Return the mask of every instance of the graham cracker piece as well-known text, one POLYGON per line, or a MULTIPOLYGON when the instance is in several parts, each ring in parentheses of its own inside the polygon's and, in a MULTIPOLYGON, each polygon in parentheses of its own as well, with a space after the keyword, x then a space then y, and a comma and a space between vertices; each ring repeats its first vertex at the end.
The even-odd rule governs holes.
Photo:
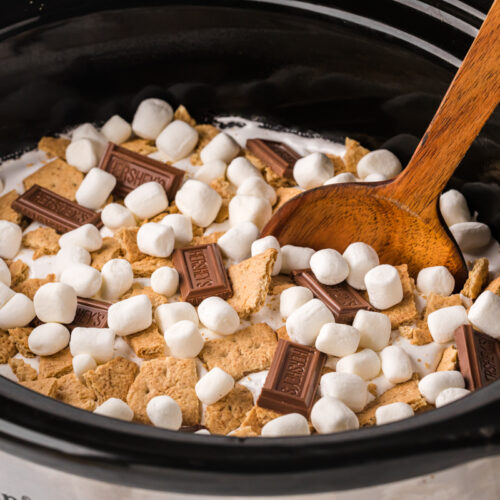
POLYGON ((190 157, 190 161, 192 165, 199 166, 203 164, 200 157, 200 152, 214 137, 221 132, 214 126, 209 124, 201 124, 194 127, 197 131, 199 135, 198 142, 193 152, 190 157))
MULTIPOLYGON (((70 373, 68 374, 56 379, 57 383, 57 389, 55 398, 63 402, 82 409, 90 411, 94 410, 96 406, 95 395, 91 388, 86 386, 78 379, 74 373, 70 373)), ((43 379, 47 381, 52 379, 43 379)))
POLYGON ((254 406, 247 414, 241 425, 242 428, 246 427, 250 427, 257 435, 260 435, 263 426, 272 420, 282 415, 269 409, 262 408, 258 406, 254 406))
POLYGON ((298 195, 304 192, 298 188, 294 187, 279 187, 275 190, 277 197, 277 202, 273 209, 273 213, 275 212, 283 205, 288 201, 298 195))
POLYGON ((8 332, 10 337, 15 344, 18 352, 24 357, 29 358, 33 358, 37 356, 29 349, 28 338, 33 329, 29 327, 19 327, 17 328, 9 329, 8 332))
POLYGON ((242 385, 236 384, 234 388, 223 398, 218 401, 214 404, 207 406, 205 413, 205 425, 212 434, 220 434, 225 435, 238 428, 248 412, 253 406, 253 397, 251 391, 242 385))
POLYGON ((367 387, 367 389, 373 396, 377 397, 377 388, 376 384, 372 383, 369 383, 367 387))
POLYGON ((6 364, 10 358, 16 355, 17 349, 14 341, 6 331, 0 329, 0 364, 6 364))
POLYGON ((399 325, 399 331, 402 336, 408 338, 413 345, 425 345, 433 341, 433 339, 428 328, 426 321, 418 319, 415 326, 405 325, 399 325))
POLYGON ((59 137, 46 137, 41 138, 38 144, 38 149, 45 152, 49 158, 56 157, 66 160, 66 149, 69 145, 71 141, 67 139, 59 137))
POLYGON ((136 355, 140 358, 148 360, 165 356, 166 350, 166 344, 163 336, 159 331, 158 327, 153 323, 149 328, 134 334, 123 337, 124 339, 133 350, 136 355))
POLYGON ((196 125, 196 120, 193 118, 191 116, 187 110, 183 105, 181 105, 175 110, 173 120, 180 120, 185 122, 189 124, 190 126, 195 127, 196 125))
POLYGON ((332 161, 334 168, 334 175, 337 175, 341 173, 349 172, 345 163, 342 157, 337 155, 331 154, 326 154, 327 157, 332 161))
POLYGON ((229 203, 236 193, 234 188, 230 182, 221 177, 210 182, 210 186, 220 195, 222 199, 222 203, 218 213, 214 222, 218 223, 223 222, 229 218, 229 203))
POLYGON ((48 163, 32 174, 23 180, 23 185, 26 191, 35 184, 37 184, 75 202, 75 194, 84 177, 83 173, 59 158, 48 163))
POLYGON ((232 284, 233 296, 228 299, 228 303, 237 311, 240 317, 245 318, 261 309, 265 302, 270 287, 272 270, 278 254, 277 250, 271 248, 262 253, 231 266, 228 271, 229 278, 232 284))
POLYGON ((10 261, 8 264, 9 270, 11 274, 11 287, 13 288, 21 282, 27 279, 29 274, 29 266, 22 260, 19 259, 14 261, 10 261))
POLYGON ((59 250, 59 246, 58 242, 60 237, 54 229, 49 227, 40 227, 25 234, 22 239, 22 246, 29 248, 34 249, 33 260, 37 259, 42 256, 47 255, 55 255, 59 250))
POLYGON ((221 231, 216 231, 204 236, 195 236, 187 246, 196 246, 206 244, 217 243, 218 239, 225 233, 221 231))
POLYGON ((199 237, 203 236, 205 229, 193 223, 192 224, 192 229, 193 237, 199 237))
POLYGON ((163 218, 167 215, 171 214, 180 213, 175 203, 175 200, 170 201, 169 199, 169 206, 162 212, 150 218, 142 220, 139 221, 139 225, 142 225, 146 223, 153 222, 157 222, 157 223, 161 222, 163 218))
POLYGON ((54 274, 50 274, 45 278, 34 278, 26 280, 18 284, 14 287, 12 287, 15 292, 26 294, 24 295, 28 296, 32 301, 37 290, 43 285, 47 283, 51 283, 56 281, 56 278, 54 274))
POLYGON ((355 174, 357 173, 357 165, 360 159, 371 151, 361 146, 360 143, 346 136, 345 143, 346 149, 345 153, 343 157, 343 161, 345 165, 346 171, 355 174))
POLYGON ((16 358, 10 358, 9 361, 9 365, 16 376, 19 382, 33 381, 37 379, 38 377, 37 371, 22 359, 16 358))
POLYGON ((69 347, 66 348, 50 356, 40 356, 39 373, 39 378, 59 378, 72 372, 73 370, 72 362, 73 358, 69 347))
POLYGON ((266 167, 266 163, 256 156, 250 151, 248 149, 244 148, 242 151, 242 155, 260 171, 262 172, 266 167))
POLYGON ((12 202, 16 200, 19 196, 16 190, 12 190, 0 197, 0 219, 9 221, 20 225, 22 219, 22 215, 14 210, 11 206, 12 202))
POLYGON ((122 257, 122 247, 119 241, 112 237, 103 237, 103 243, 102 247, 98 250, 91 253, 91 266, 100 271, 101 271, 104 264, 113 259, 122 257))
POLYGON ((244 426, 242 426, 231 433, 230 435, 234 437, 258 437, 259 435, 249 426, 242 427, 244 426))
POLYGON ((276 189, 281 188, 288 188, 296 186, 297 184, 293 178, 282 177, 275 173, 271 168, 266 166, 263 173, 265 178, 266 182, 276 189))
POLYGON ((127 298, 139 295, 146 295, 150 300, 153 306, 153 310, 157 308, 159 305, 166 304, 168 301, 166 297, 153 291, 152 287, 135 287, 127 294, 127 298))
POLYGON ((291 341, 291 339, 288 334, 286 329, 286 325, 284 325, 280 327, 276 332, 278 339, 282 339, 284 340, 291 341))
POLYGON ((495 294, 500 296, 500 276, 490 282, 486 289, 486 290, 490 291, 495 294))
POLYGON ((215 367, 221 368, 237 380, 251 373, 269 369, 277 346, 277 338, 273 330, 266 323, 259 323, 240 330, 234 334, 212 340, 207 341, 199 355, 200 359, 206 364, 209 370, 215 367))
POLYGON ((427 322, 428 315, 432 312, 447 307, 459 305, 463 305, 459 294, 448 296, 442 296, 438 294, 432 293, 427 297, 427 303, 425 313, 425 321, 427 322))
POLYGON ((123 254, 125 259, 132 263, 146 257, 147 256, 140 251, 137 244, 137 235, 139 228, 135 227, 122 227, 115 233, 114 238, 119 242, 123 254))
POLYGON ((457 349, 453 346, 448 346, 444 351, 442 355, 441 359, 435 371, 451 371, 456 370, 458 361, 458 353, 457 349))
POLYGON ((285 290, 296 285, 288 275, 279 274, 271 277, 271 282, 269 291, 269 295, 279 295, 285 290))
POLYGON ((145 411, 147 404, 154 396, 167 395, 176 400, 182 410, 183 418, 183 424, 188 426, 200 423, 201 414, 199 401, 194 389, 198 379, 195 359, 178 359, 171 357, 146 361, 141 365, 139 373, 130 388, 127 397, 127 402, 134 412, 135 420, 144 423, 151 423, 145 411))
POLYGON ((153 141, 145 139, 137 138, 132 140, 131 140, 121 144, 120 146, 131 151, 136 152, 140 154, 147 155, 156 152, 157 148, 153 145, 153 141))
POLYGON ((173 261, 169 258, 164 258, 149 256, 147 256, 142 259, 135 261, 131 263, 132 270, 135 277, 150 277, 153 272, 157 269, 164 266, 173 267, 173 261))
POLYGON ((58 383, 57 379, 53 378, 47 379, 41 379, 30 381, 20 382, 25 387, 48 397, 55 398, 57 393, 58 383))
POLYGON ((473 268, 469 271, 468 278, 461 292, 461 294, 472 299, 476 299, 479 295, 486 284, 488 279, 488 268, 489 264, 488 259, 484 258, 480 258, 475 261, 473 268))

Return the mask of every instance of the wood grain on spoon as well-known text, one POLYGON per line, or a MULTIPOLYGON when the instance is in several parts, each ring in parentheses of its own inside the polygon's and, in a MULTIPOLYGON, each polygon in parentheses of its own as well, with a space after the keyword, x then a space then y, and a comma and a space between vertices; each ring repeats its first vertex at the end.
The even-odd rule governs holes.
POLYGON ((440 216, 438 205, 439 196, 461 160, 500 100, 500 0, 496 0, 427 130, 405 170, 393 182, 336 184, 316 188, 305 192, 292 199, 280 208, 263 230, 263 236, 272 234, 277 237, 281 245, 290 244, 315 248, 333 248, 343 252, 350 243, 362 241, 376 248, 382 263, 398 264, 407 263, 413 276, 421 269, 428 266, 445 265, 455 277, 457 288, 462 286, 468 274, 461 252, 440 216))

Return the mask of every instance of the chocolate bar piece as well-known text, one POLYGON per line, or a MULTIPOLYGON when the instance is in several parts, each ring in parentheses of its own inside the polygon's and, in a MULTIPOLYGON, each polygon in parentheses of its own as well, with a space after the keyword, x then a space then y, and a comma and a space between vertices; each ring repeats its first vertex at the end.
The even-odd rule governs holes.
POLYGON ((459 368, 466 382, 466 385, 469 390, 476 390, 489 384, 500 378, 500 341, 494 338, 473 329, 472 325, 462 325, 456 329, 454 333, 458 356, 459 368))
POLYGON ((374 311, 372 307, 360 294, 360 293, 345 282, 335 285, 330 286, 321 284, 316 278, 310 269, 292 271, 292 278, 298 285, 303 286, 311 290, 314 296, 324 302, 334 315, 336 322, 350 324, 353 320, 359 309, 374 311))
POLYGON ((179 273, 181 298, 185 301, 197 306, 204 299, 210 296, 217 296, 226 299, 232 295, 232 290, 219 248, 215 243, 196 246, 178 249, 173 253, 173 262, 175 267, 179 273))
POLYGON ((31 219, 53 228, 60 233, 65 233, 75 229, 85 224, 95 224, 99 229, 102 225, 100 214, 75 203, 45 188, 35 184, 15 200, 11 205, 13 209, 31 219))
POLYGON ((259 139, 248 139, 245 146, 256 156, 260 159, 278 175, 282 177, 293 178, 293 169, 295 162, 301 158, 299 154, 291 148, 282 142, 259 139))
POLYGON ((76 327, 97 328, 107 328, 107 321, 108 309, 111 304, 106 302, 86 298, 78 297, 77 300, 77 308, 74 320, 68 327, 71 330, 76 327))
POLYGON ((155 160, 146 156, 129 150, 116 145, 110 142, 107 147, 101 160, 99 167, 113 175, 118 180, 113 193, 119 197, 123 198, 131 191, 140 185, 147 182, 155 181, 161 184, 164 188, 170 201, 174 199, 176 193, 180 186, 184 175, 183 171, 172 166, 155 160))
POLYGON ((280 339, 268 374, 260 396, 257 403, 260 407, 270 409, 279 413, 289 413, 296 412, 308 417, 310 413, 318 386, 322 369, 326 361, 327 356, 314 348, 280 339))

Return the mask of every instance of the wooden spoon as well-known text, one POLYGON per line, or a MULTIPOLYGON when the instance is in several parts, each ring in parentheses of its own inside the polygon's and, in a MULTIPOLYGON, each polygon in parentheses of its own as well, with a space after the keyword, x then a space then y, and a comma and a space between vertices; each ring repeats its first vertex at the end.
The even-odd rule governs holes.
POLYGON ((361 241, 374 246, 382 262, 395 265, 407 263, 411 274, 415 276, 423 267, 445 265, 455 277, 457 290, 461 288, 467 277, 467 271, 462 254, 442 219, 438 207, 439 195, 484 124, 499 102, 500 96, 500 0, 496 0, 448 90, 441 104, 408 165, 396 179, 379 183, 356 183, 328 185, 309 190, 293 198, 281 207, 263 229, 262 236, 273 235, 277 237, 281 245, 289 244, 311 247, 315 249, 330 248, 343 252, 350 243, 361 241))

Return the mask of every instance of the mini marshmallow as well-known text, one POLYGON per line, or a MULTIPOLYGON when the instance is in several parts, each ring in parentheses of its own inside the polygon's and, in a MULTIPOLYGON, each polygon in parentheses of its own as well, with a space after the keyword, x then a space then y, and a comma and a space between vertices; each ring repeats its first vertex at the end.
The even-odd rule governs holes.
POLYGON ((428 327, 433 340, 438 343, 446 343, 452 341, 454 338, 454 331, 461 325, 469 324, 469 322, 466 309, 462 306, 450 306, 431 312, 427 318, 428 327))
POLYGON ((157 307, 155 311, 155 320, 163 334, 165 333, 167 329, 176 323, 183 320, 189 320, 198 326, 199 320, 197 312, 192 304, 185 302, 175 302, 173 303, 163 304, 157 307))
POLYGON ((174 295, 177 291, 179 283, 179 276, 178 271, 174 268, 167 266, 162 267, 158 268, 152 273, 151 278, 151 286, 154 292, 164 295, 168 297, 174 295))
POLYGON ((22 230, 17 224, 4 220, 0 220, 0 258, 13 259, 18 252, 21 246, 22 236, 22 230))
POLYGON ((109 328, 91 328, 77 327, 72 330, 69 346, 71 354, 75 357, 84 354, 92 357, 98 363, 104 363, 113 358, 115 335, 113 331, 109 328))
POLYGON ((357 179, 352 173, 348 172, 343 172, 325 181, 323 185, 328 185, 342 183, 346 183, 357 182, 357 179))
POLYGON ((164 154, 169 161, 174 162, 187 157, 194 149, 198 141, 199 136, 197 130, 182 120, 173 120, 160 134, 156 140, 156 145, 160 151, 164 154))
POLYGON ((331 249, 324 249, 316 252, 311 256, 310 263, 311 270, 320 283, 327 285, 335 285, 345 280, 349 273, 349 267, 347 262, 338 251, 331 249))
POLYGON ((82 139, 87 139, 91 141, 95 146, 98 158, 101 157, 107 145, 107 140, 104 135, 97 130, 91 123, 85 123, 73 130, 71 140, 75 142, 82 139))
POLYGON ((364 349, 356 353, 343 357, 337 362, 336 369, 337 372, 349 373, 353 373, 359 376, 365 380, 371 380, 379 375, 381 366, 380 360, 377 354, 372 349, 364 349))
POLYGON ((208 184, 214 180, 224 177, 226 172, 227 167, 226 163, 220 160, 213 160, 201 166, 196 172, 194 177, 195 179, 208 184))
POLYGON ((332 161, 325 155, 321 153, 312 153, 298 160, 297 160, 293 168, 293 177, 299 186, 304 189, 309 189, 323 185, 328 180, 334 175, 334 167, 332 161))
POLYGON ((251 248, 254 241, 258 238, 259 230, 255 224, 251 222, 244 222, 231 228, 218 239, 217 243, 226 257, 234 261, 239 262, 249 257, 251 252, 251 248))
POLYGON ((0 329, 6 330, 12 328, 23 327, 29 324, 35 317, 35 310, 32 301, 25 295, 21 293, 15 293, 0 310, 0 329))
POLYGON ((400 161, 393 153, 385 149, 378 149, 380 150, 371 151, 360 159, 357 165, 357 171, 358 175, 361 179, 365 179, 368 175, 377 173, 382 174, 385 178, 390 179, 396 176, 401 172, 402 168, 400 161))
POLYGON ((356 242, 349 245, 342 255, 347 262, 349 267, 349 274, 347 278, 347 283, 354 288, 365 291, 366 287, 364 279, 367 272, 379 265, 379 258, 375 250, 371 246, 361 242, 356 242))
POLYGON ((380 173, 371 173, 363 179, 363 182, 379 182, 384 181, 389 179, 384 175, 380 173))
POLYGON ((167 196, 163 187, 159 182, 151 181, 138 186, 125 197, 124 202, 126 207, 134 214, 138 217, 143 219, 152 217, 165 210, 168 206, 168 201, 167 196))
POLYGON ((286 245, 281 248, 282 258, 282 264, 281 273, 286 274, 290 274, 292 270, 302 269, 310 268, 310 259, 315 252, 312 248, 295 246, 293 245, 286 245))
POLYGON ((69 330, 64 326, 58 323, 45 323, 33 329, 28 338, 28 344, 29 348, 34 354, 42 356, 50 356, 62 350, 68 345, 70 338, 69 330))
POLYGON ((293 286, 286 289, 281 293, 280 298, 280 313, 283 318, 287 318, 296 310, 304 304, 309 301, 313 299, 313 294, 308 288, 300 286, 293 286))
POLYGON ((10 288, 2 282, 0 280, 0 308, 2 308, 16 293, 10 288))
POLYGON ((82 138, 72 142, 67 146, 65 154, 67 163, 72 166, 85 173, 90 171, 93 168, 97 167, 99 160, 99 147, 97 143, 87 138, 82 138))
POLYGON ((200 401, 206 405, 210 405, 215 403, 228 394, 234 388, 234 380, 228 373, 217 367, 215 367, 199 379, 195 386, 195 391, 200 401))
POLYGON ((103 265, 101 272, 102 280, 101 295, 106 300, 115 300, 122 296, 125 292, 129 290, 133 283, 133 271, 129 262, 124 259, 111 259, 103 265))
POLYGON ((10 287, 11 283, 11 275, 9 267, 7 265, 4 260, 0 258, 0 282, 4 284, 8 287, 10 287))
POLYGON ((170 350, 171 355, 177 358, 194 358, 199 354, 204 344, 204 340, 197 326, 193 322, 186 320, 182 320, 167 329, 164 335, 165 341, 170 350))
POLYGON ((419 381, 418 387, 421 394, 430 404, 435 404, 437 396, 444 390, 452 387, 461 388, 465 388, 465 383, 462 374, 458 371, 439 371, 428 374, 419 381))
POLYGON ((261 437, 273 437, 294 436, 309 435, 310 433, 308 422, 306 418, 302 415, 297 413, 290 413, 273 419, 264 425, 261 431, 261 437))
POLYGON ((471 391, 464 388, 454 387, 450 387, 440 392, 436 398, 435 404, 436 408, 449 404, 471 393, 471 391))
POLYGON ((470 321, 476 328, 489 335, 500 340, 500 297, 489 290, 487 290, 481 293, 469 310, 468 317, 470 321))
POLYGON ((75 195, 77 202, 84 207, 95 210, 101 208, 113 190, 116 184, 116 178, 111 174, 100 168, 92 168, 87 174, 78 188, 75 195))
POLYGON ((412 408, 409 404, 402 402, 396 402, 389 404, 380 406, 376 410, 375 415, 376 421, 376 425, 382 425, 405 419, 414 416, 414 412, 412 408))
POLYGON ((312 345, 316 339, 322 326, 327 323, 334 323, 335 321, 333 314, 319 299, 313 299, 301 306, 292 313, 288 318, 286 322, 286 329, 288 334, 292 341, 302 344, 308 345, 312 345))
POLYGON ((84 373, 97 367, 97 364, 93 357, 88 354, 84 353, 85 354, 79 354, 73 357, 72 360, 73 371, 77 377, 81 378, 84 373))
POLYGON ((208 328, 222 335, 229 335, 235 332, 238 328, 240 324, 239 316, 233 307, 229 305, 226 301, 219 297, 208 297, 202 301, 198 307, 198 312, 199 320, 208 328))
POLYGON ((420 270, 417 277, 417 287, 422 294, 427 295, 434 293, 445 296, 450 295, 453 291, 455 284, 454 278, 445 266, 435 266, 426 268, 420 270))
POLYGON ((267 236, 262 238, 261 238, 254 241, 251 246, 251 253, 252 257, 265 252, 267 249, 272 248, 276 249, 278 252, 277 258, 273 267, 272 276, 276 276, 280 273, 282 264, 282 257, 280 245, 276 237, 272 236, 267 236))
POLYGON ((388 316, 382 313, 363 310, 358 310, 353 321, 353 327, 357 329, 360 333, 360 339, 359 346, 363 348, 368 348, 378 352, 388 345, 391 333, 391 322, 388 316))
POLYGON ((261 230, 271 217, 272 213, 272 208, 270 204, 266 199, 243 195, 236 195, 231 200, 229 204, 229 218, 231 226, 235 226, 248 221, 254 223, 261 230))
POLYGON ((133 421, 134 413, 127 403, 120 399, 116 398, 109 398, 96 408, 93 413, 100 415, 118 419, 126 421, 133 421))
POLYGON ((70 286, 64 283, 46 283, 38 289, 34 296, 33 302, 36 315, 41 321, 47 323, 51 322, 68 324, 73 321, 76 313, 77 305, 77 296, 75 290, 70 286))
POLYGON ((172 398, 166 395, 160 395, 152 398, 148 403, 146 407, 146 412, 151 422, 157 427, 173 430, 178 430, 182 424, 182 412, 178 403, 172 398))
POLYGON ((334 356, 341 357, 355 353, 358 347, 360 339, 360 332, 355 328, 349 325, 332 323, 328 323, 323 325, 316 340, 315 345, 316 349, 329 355, 334 356))
POLYGON ((237 157, 229 164, 226 171, 226 175, 229 181, 234 185, 238 187, 242 186, 245 181, 253 177, 263 179, 259 171, 250 161, 243 157, 237 157))
POLYGON ((478 222, 460 222, 462 223, 457 223, 449 227, 450 230, 461 250, 465 252, 474 252, 474 251, 484 247, 491 241, 491 231, 488 225, 478 222))
POLYGON ((201 160, 205 164, 212 161, 219 160, 229 163, 236 157, 240 150, 238 143, 230 136, 224 133, 219 133, 201 150, 200 155, 201 160))
POLYGON ((238 195, 244 195, 253 196, 261 198, 267 199, 271 205, 275 204, 277 200, 277 196, 275 190, 263 179, 260 177, 252 176, 244 180, 242 184, 238 187, 237 192, 238 195))
POLYGON ((351 430, 359 428, 359 422, 354 412, 338 399, 326 396, 318 400, 314 405, 311 412, 311 422, 318 433, 323 434, 351 430))
POLYGON ((90 266, 83 264, 75 264, 68 267, 61 273, 60 282, 64 283, 72 287, 75 291, 77 296, 85 298, 93 297, 100 290, 102 283, 101 273, 96 269, 90 266))
POLYGON ((60 248, 56 256, 56 266, 59 272, 63 272, 66 268, 75 264, 79 264, 90 265, 91 261, 91 257, 89 252, 84 248, 79 246, 73 245, 70 245, 60 248))
POLYGON ((101 132, 107 140, 114 143, 119 145, 128 140, 132 132, 132 128, 130 124, 118 115, 114 115, 109 119, 108 119, 101 129, 101 132))
POLYGON ((154 98, 149 98, 142 101, 139 105, 134 116, 132 123, 132 129, 136 135, 142 138, 153 140, 157 138, 160 133, 173 118, 173 109, 168 103, 160 99, 154 98))
POLYGON ((387 309, 399 303, 403 298, 403 289, 399 273, 395 267, 387 264, 383 264, 375 267, 368 271, 365 276, 365 284, 370 303, 376 308, 382 310, 387 309))
POLYGON ((137 243, 139 250, 145 254, 157 257, 162 257, 164 258, 170 256, 174 248, 175 240, 174 232, 171 227, 158 223, 151 222, 141 225, 137 234, 137 243))
POLYGON ((91 224, 85 224, 77 228, 62 235, 59 240, 59 246, 62 248, 68 246, 79 246, 90 252, 98 250, 102 247, 102 237, 97 227, 91 224))
POLYGON ((108 228, 112 230, 117 230, 123 227, 132 227, 136 226, 136 221, 134 216, 132 212, 126 207, 120 204, 116 203, 110 203, 104 207, 101 213, 101 219, 104 225, 108 228))
POLYGON ((439 205, 441 214, 447 225, 451 226, 458 223, 466 222, 470 222, 472 218, 465 197, 458 191, 453 189, 444 193, 440 196, 439 205))
POLYGON ((404 382, 410 379, 413 373, 412 363, 407 353, 402 348, 392 345, 386 347, 381 351, 380 355, 382 371, 386 379, 391 383, 396 384, 404 382))
POLYGON ((175 199, 176 205, 183 214, 191 218, 195 224, 202 227, 206 227, 214 221, 218 213, 222 203, 222 199, 216 191, 206 184, 196 180, 190 179, 185 182, 181 188, 177 191, 175 199))
POLYGON ((329 372, 321 377, 320 384, 321 395, 335 398, 341 401, 353 411, 358 412, 363 410, 368 400, 368 393, 367 384, 360 376, 350 373, 329 372))
POLYGON ((111 305, 108 310, 108 325, 116 335, 124 336, 141 331, 149 327, 152 323, 152 305, 148 296, 142 294, 134 296, 111 305))
POLYGON ((189 217, 185 215, 175 213, 177 214, 169 214, 164 217, 160 222, 160 224, 171 227, 174 233, 175 241, 175 247, 180 247, 185 246, 192 241, 193 237, 192 227, 192 223, 189 217))

